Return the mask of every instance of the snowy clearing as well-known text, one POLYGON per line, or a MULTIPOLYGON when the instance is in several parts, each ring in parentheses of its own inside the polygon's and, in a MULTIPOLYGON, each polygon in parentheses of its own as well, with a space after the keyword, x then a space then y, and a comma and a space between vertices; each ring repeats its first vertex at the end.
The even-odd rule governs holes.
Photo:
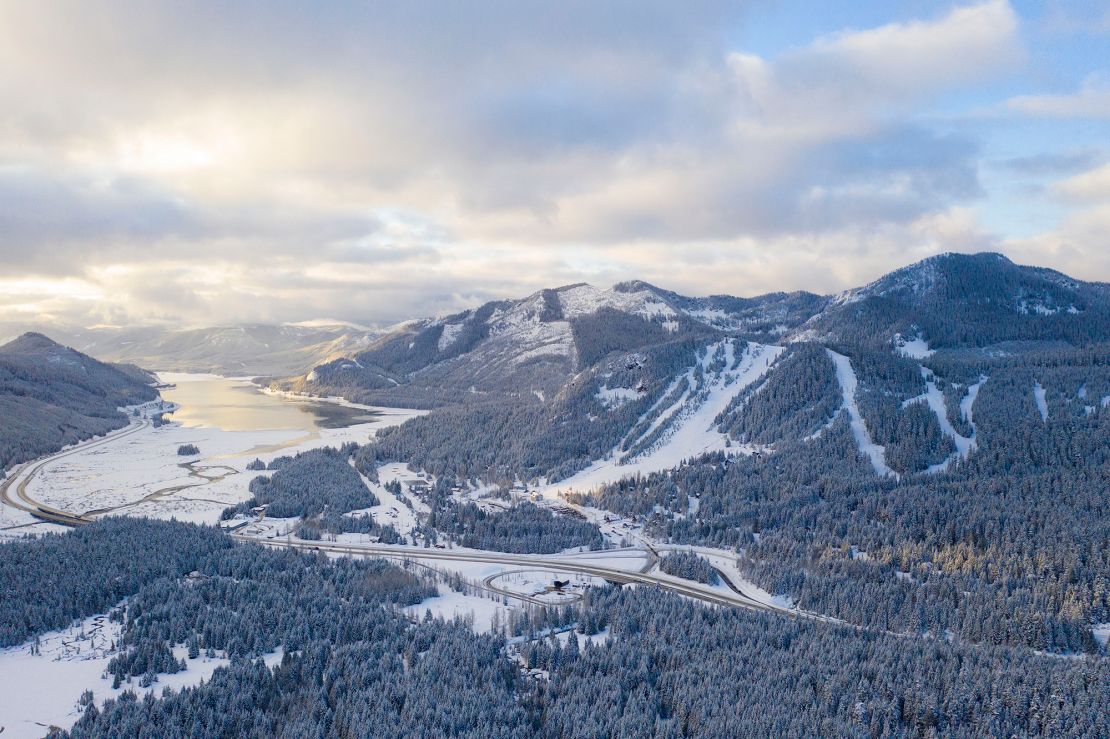
POLYGON ((490 633, 500 624, 507 624, 510 608, 499 600, 461 593, 451 589, 447 585, 440 583, 437 587, 439 595, 403 609, 409 616, 421 619, 430 612, 433 618, 441 618, 448 621, 458 618, 468 622, 475 633, 490 633))
POLYGON ((437 343, 437 349, 441 352, 450 347, 461 333, 466 324, 461 323, 452 323, 443 325, 442 331, 437 343))
POLYGON ((1035 403, 1044 423, 1048 421, 1049 412, 1046 397, 1046 391, 1038 381, 1034 381, 1033 392, 1035 403))
POLYGON ((568 573, 550 568, 537 568, 535 569, 511 569, 486 579, 486 583, 489 587, 502 590, 539 601, 549 605, 561 605, 574 603, 580 600, 585 588, 603 585, 604 581, 600 578, 578 573, 568 573), (567 584, 556 592, 553 584, 557 580, 567 584))
POLYGON ((1110 642, 1110 622, 1093 625, 1091 629, 1093 637, 1097 643, 1105 649, 1107 649, 1110 642))
POLYGON ((594 396, 607 408, 612 409, 617 408, 624 404, 640 397, 641 393, 633 388, 610 388, 602 386, 594 396))
POLYGON ((908 339, 899 334, 895 334, 894 341, 895 352, 902 356, 919 360, 924 359, 935 354, 935 350, 931 349, 927 341, 920 337, 920 335, 912 339, 908 339))

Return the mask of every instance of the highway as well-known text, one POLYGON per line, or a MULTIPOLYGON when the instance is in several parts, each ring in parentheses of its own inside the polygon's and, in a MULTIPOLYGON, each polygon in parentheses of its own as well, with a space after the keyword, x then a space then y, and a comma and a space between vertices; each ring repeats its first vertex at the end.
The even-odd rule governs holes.
POLYGON ((616 552, 639 552, 646 556, 648 552, 637 549, 613 550, 585 553, 581 558, 569 555, 514 554, 486 551, 458 551, 394 545, 358 545, 291 539, 261 539, 234 533, 233 538, 242 541, 259 543, 269 546, 356 556, 370 556, 401 560, 433 560, 487 563, 579 573, 594 576, 615 583, 653 586, 715 605, 743 608, 809 618, 809 614, 748 598, 722 571, 720 576, 731 592, 721 590, 661 573, 649 573, 627 570, 594 562, 580 561, 587 555, 597 559, 616 552))
POLYGON ((145 416, 139 421, 101 437, 82 442, 55 454, 17 466, 9 477, 0 482, 0 502, 26 512, 40 520, 69 526, 75 526, 91 523, 92 519, 80 514, 69 512, 42 504, 32 499, 27 492, 27 487, 38 473, 47 465, 58 460, 119 439, 141 431, 150 425, 150 421, 145 416))

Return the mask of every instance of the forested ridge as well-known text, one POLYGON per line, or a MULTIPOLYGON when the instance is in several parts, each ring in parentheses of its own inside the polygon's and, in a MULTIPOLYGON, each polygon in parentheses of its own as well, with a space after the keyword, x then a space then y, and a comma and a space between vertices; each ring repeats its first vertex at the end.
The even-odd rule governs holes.
MULTIPOLYGON (((950 358, 930 361, 938 376, 965 378, 986 376, 973 407, 977 448, 945 474, 916 474, 896 480, 877 476, 859 452, 843 416, 807 443, 782 444, 774 454, 756 457, 713 455, 665 473, 633 478, 608 486, 585 500, 605 509, 651 517, 653 532, 675 541, 730 547, 742 552, 742 567, 762 588, 789 595, 802 607, 870 627, 909 632, 953 633, 968 640, 1057 651, 1097 651, 1090 625, 1110 621, 1110 502, 1104 492, 1110 487, 1110 408, 1090 399, 1110 395, 1110 369, 1104 356, 1073 351, 1057 351, 1039 355, 1035 364, 1012 357, 996 361, 950 358), (1034 381, 1045 389, 1048 418, 1042 420, 1033 395, 1034 381), (690 496, 699 499, 697 514, 686 515, 690 496)), ((783 411, 789 415, 792 399, 784 397, 783 411)))
MULTIPOLYGON (((423 577, 379 560, 337 560, 250 545, 232 546, 219 532, 190 525, 119 519, 67 534, 5 545, 26 550, 21 561, 56 551, 59 541, 87 548, 86 536, 132 546, 141 539, 161 542, 164 533, 225 545, 205 548, 156 577, 129 581, 116 615, 124 628, 109 673, 122 684, 156 684, 159 672, 180 670, 171 648, 187 645, 186 667, 203 652, 229 656, 232 661, 201 685, 137 699, 132 692, 86 709, 69 734, 76 737, 207 736, 565 737, 834 735, 839 736, 991 735, 1098 736, 1110 730, 1105 704, 1110 695, 1110 661, 1042 656, 1025 649, 968 645, 941 639, 908 638, 742 610, 711 608, 650 588, 593 588, 580 606, 532 623, 577 623, 580 634, 605 633, 604 641, 579 644, 578 637, 534 637, 536 627, 512 628, 525 639, 509 650, 501 634, 476 635, 464 624, 411 617, 399 610, 437 592, 423 577), (256 659, 281 648, 285 656, 272 670, 256 659)), ((116 578, 104 567, 120 555, 116 549, 92 547, 68 569, 91 584, 116 578)), ((6 574, 6 585, 17 587, 34 572, 23 566, 6 574)))
POLYGON ((179 523, 116 518, 109 518, 64 534, 48 534, 33 540, 0 543, 0 647, 16 645, 38 634, 65 627, 74 620, 105 611, 125 597, 160 578, 181 576, 196 568, 206 555, 230 548, 231 541, 214 529, 179 523))
POLYGON ((112 667, 122 679, 136 679, 149 663, 133 657, 166 654, 173 645, 188 644, 193 655, 212 648, 233 658, 202 685, 139 700, 130 694, 88 708, 69 734, 76 737, 211 736, 559 737, 836 735, 865 736, 1102 735, 1110 728, 1104 707, 1110 688, 1110 664, 1105 660, 1068 660, 1019 650, 950 644, 943 640, 907 639, 739 610, 708 608, 650 588, 593 590, 576 614, 580 632, 607 634, 605 641, 580 647, 577 637, 526 641, 517 648, 522 664, 515 664, 500 637, 476 635, 463 625, 424 619, 413 622, 395 609, 433 592, 416 577, 381 561, 350 562, 242 546, 208 556, 192 579, 163 578, 143 587, 126 605, 121 660, 112 667), (282 663, 272 669, 253 659, 284 645, 282 663))
POLYGON ((117 368, 57 344, 41 334, 28 333, 0 347, 0 473, 21 462, 56 451, 67 445, 126 426, 129 419, 117 408, 157 399, 157 392, 148 385, 152 379, 131 367, 117 368))

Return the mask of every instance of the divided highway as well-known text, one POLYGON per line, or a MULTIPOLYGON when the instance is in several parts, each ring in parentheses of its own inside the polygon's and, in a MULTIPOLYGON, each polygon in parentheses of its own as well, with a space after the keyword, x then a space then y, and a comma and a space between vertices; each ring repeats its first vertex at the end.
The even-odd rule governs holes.
MULTIPOLYGON (((809 616, 804 613, 756 600, 747 596, 721 571, 722 580, 732 592, 715 589, 709 586, 660 573, 636 572, 593 562, 584 562, 567 555, 514 554, 485 551, 456 551, 392 545, 358 545, 290 539, 260 539, 235 533, 236 540, 260 543, 269 546, 335 553, 353 556, 371 556, 405 560, 449 560, 465 562, 490 563, 546 569, 592 575, 614 583, 651 585, 715 605, 739 607, 788 615, 809 616)), ((599 558, 605 556, 605 551, 589 553, 599 558)))

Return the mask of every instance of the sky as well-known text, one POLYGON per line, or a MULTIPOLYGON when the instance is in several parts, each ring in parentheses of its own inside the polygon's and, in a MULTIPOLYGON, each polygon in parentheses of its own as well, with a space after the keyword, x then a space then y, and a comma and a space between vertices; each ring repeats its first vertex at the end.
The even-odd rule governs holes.
POLYGON ((381 325, 581 281, 603 286, 636 277, 690 295, 751 295, 780 290, 839 291, 940 251, 998 251, 1021 263, 1053 267, 1082 279, 1110 281, 1110 2, 1061 0, 954 3, 904 0, 840 3, 759 0, 723 2, 575 1, 380 2, 0 0, 0 325, 194 326, 329 318, 381 325))

